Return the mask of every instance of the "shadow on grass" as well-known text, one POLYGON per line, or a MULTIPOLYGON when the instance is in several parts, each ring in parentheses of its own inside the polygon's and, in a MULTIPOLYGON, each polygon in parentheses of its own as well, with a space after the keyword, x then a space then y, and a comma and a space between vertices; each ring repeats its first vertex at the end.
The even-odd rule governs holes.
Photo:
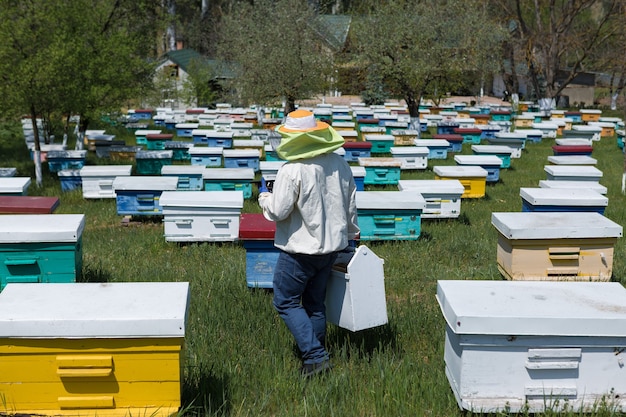
POLYGON ((78 282, 89 283, 108 283, 111 279, 111 274, 107 271, 106 271, 101 267, 94 267, 87 265, 88 266, 83 266, 81 275, 78 279, 78 282))
POLYGON ((185 378, 182 385, 182 396, 181 400, 182 404, 180 415, 189 416, 227 416, 231 414, 232 408, 230 395, 228 387, 229 383, 227 375, 218 376, 212 373, 212 371, 203 367, 197 370, 197 374, 190 377, 185 378))
POLYGON ((381 326, 356 332, 351 332, 345 329, 334 327, 329 331, 327 340, 329 351, 344 351, 348 359, 355 355, 361 359, 369 359, 374 352, 398 351, 397 332, 394 325, 389 323, 381 326))

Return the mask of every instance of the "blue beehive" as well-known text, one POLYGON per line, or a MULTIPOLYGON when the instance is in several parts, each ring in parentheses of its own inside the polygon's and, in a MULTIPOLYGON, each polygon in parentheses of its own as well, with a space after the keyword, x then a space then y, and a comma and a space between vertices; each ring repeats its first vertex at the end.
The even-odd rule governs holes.
POLYGON ((173 176, 178 178, 177 191, 199 191, 204 189, 203 178, 203 172, 206 167, 199 165, 167 165, 162 167, 161 172, 161 176, 173 176))
POLYGON ((464 140, 462 135, 458 134, 435 134, 432 139, 442 139, 448 141, 449 145, 446 151, 453 153, 457 153, 462 152, 462 147, 464 140))
POLYGON ((458 165, 471 166, 479 166, 486 170, 487 172, 486 182, 491 183, 499 181, 499 176, 502 160, 498 157, 494 155, 455 155, 454 160, 458 165))
POLYGON ((214 130, 211 129, 201 128, 200 129, 196 129, 192 130, 191 134, 193 144, 196 145, 204 146, 208 146, 208 143, 206 138, 208 133, 210 133, 214 130))
POLYGON ((359 165, 365 168, 365 173, 364 184, 369 185, 396 185, 400 178, 402 161, 395 158, 389 158, 372 157, 368 158, 359 158, 359 165))
POLYGON ((418 240, 421 230, 421 215, 426 203, 421 194, 398 191, 357 191, 356 196, 357 213, 360 230, 360 240, 418 240))
POLYGON ((152 119, 153 110, 151 109, 135 109, 132 113, 131 117, 137 120, 148 120, 152 119))
POLYGON ((113 188, 116 194, 117 215, 162 215, 162 209, 159 203, 160 197, 163 191, 176 191, 178 180, 176 177, 151 176, 117 176, 113 182, 113 188))
POLYGON ((522 212, 597 212, 603 215, 608 202, 608 198, 593 189, 585 188, 556 189, 544 188, 527 188, 523 187, 519 189, 522 202, 522 212))
POLYGON ((77 277, 81 275, 82 263, 82 234, 85 224, 84 214, 5 214, 0 217, 0 291, 7 283, 41 283, 45 282, 62 283, 68 283, 75 282, 77 277))
POLYGON ((366 173, 365 168, 360 166, 350 166, 350 169, 351 168, 357 191, 364 191, 364 181, 366 173))
POLYGON ((210 147, 214 147, 233 148, 233 143, 234 131, 221 131, 215 130, 213 131, 209 131, 206 135, 206 145, 210 147))
POLYGON ((444 139, 415 139, 414 142, 415 146, 422 147, 427 147, 429 150, 428 159, 447 159, 447 153, 451 143, 444 139))
POLYGON ((255 174, 254 170, 250 168, 206 168, 203 172, 204 191, 242 191, 244 198, 252 198, 252 181, 254 180, 255 174))
POLYGON ((223 163, 223 153, 224 149, 221 147, 214 147, 194 146, 188 149, 188 153, 190 156, 190 161, 191 165, 199 165, 205 167, 221 167, 223 163))
POLYGON ((82 179, 81 174, 79 169, 65 169, 58 172, 57 174, 60 181, 61 189, 63 191, 70 191, 81 188, 82 184, 82 179))
POLYGON ((437 122, 437 134, 454 134, 455 132, 454 130, 460 127, 460 124, 455 121, 443 120, 439 122, 437 122))
POLYGON ((187 137, 191 138, 192 136, 192 132, 194 129, 198 129, 199 124, 197 123, 178 123, 175 125, 176 135, 179 137, 187 137))
POLYGON ((252 168, 255 172, 259 171, 260 155, 260 151, 257 149, 224 149, 223 154, 225 168, 252 168))
POLYGON ((278 259, 279 251, 274 245, 275 223, 268 220, 261 213, 242 213, 240 217, 239 232, 239 239, 243 242, 243 246, 246 251, 246 282, 248 287, 253 288, 273 288, 273 280, 274 268, 278 259))
POLYGON ((69 150, 67 151, 49 151, 47 155, 48 168, 50 172, 58 172, 62 170, 75 169, 79 169, 84 166, 87 150, 69 150))
POLYGON ((372 143, 365 141, 358 141, 354 142, 345 142, 342 146, 345 151, 344 158, 347 162, 358 162, 358 159, 363 157, 367 158, 371 157, 371 153, 372 143))
POLYGON ((501 131, 501 126, 493 124, 488 124, 486 125, 480 125, 476 126, 481 130, 481 139, 485 139, 494 138, 496 133, 501 131))

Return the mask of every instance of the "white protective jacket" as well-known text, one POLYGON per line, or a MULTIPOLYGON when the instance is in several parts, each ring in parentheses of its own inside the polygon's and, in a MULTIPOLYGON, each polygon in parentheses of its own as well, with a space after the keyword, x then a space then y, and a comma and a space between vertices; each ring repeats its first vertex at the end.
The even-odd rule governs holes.
POLYGON ((319 156, 285 163, 278 171, 271 193, 264 192, 259 195, 259 203, 267 220, 276 221, 275 246, 289 253, 296 253, 316 255, 325 254, 344 249, 348 244, 348 240, 355 238, 359 232, 355 199, 356 187, 350 166, 339 154, 329 153, 319 156))

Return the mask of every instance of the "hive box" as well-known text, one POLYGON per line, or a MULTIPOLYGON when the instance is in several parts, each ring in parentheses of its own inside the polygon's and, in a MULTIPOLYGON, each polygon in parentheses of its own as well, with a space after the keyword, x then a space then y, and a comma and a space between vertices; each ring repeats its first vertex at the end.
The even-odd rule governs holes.
POLYGON ((420 194, 400 191, 356 191, 356 202, 361 241, 374 240, 418 240, 421 230, 421 215, 426 204, 425 200, 420 194))
POLYGON ((492 155, 496 156, 501 159, 501 163, 500 168, 509 168, 511 163, 511 156, 514 151, 511 147, 502 145, 472 145, 471 149, 474 155, 492 155))
POLYGON ((255 139, 233 139, 233 149, 240 149, 238 150, 248 149, 246 150, 254 149, 258 151, 260 160, 265 160, 265 143, 263 140, 255 139))
POLYGON ((152 134, 160 134, 162 131, 158 129, 157 130, 151 129, 153 130, 147 129, 139 129, 134 132, 135 136, 136 144, 142 146, 147 147, 147 135, 152 134))
POLYGON ((570 410, 593 409, 605 401, 623 411, 626 404, 622 393, 626 391, 622 349, 616 349, 626 337, 626 313, 623 307, 626 303, 626 291, 620 283, 588 282, 551 282, 472 280, 438 281, 436 296, 446 323, 444 352, 445 372, 460 408, 482 413, 501 412, 531 412, 558 411, 566 407, 570 410))
POLYGON ((390 134, 364 134, 363 136, 365 141, 370 143, 371 147, 370 152, 373 154, 389 153, 391 148, 394 144, 395 140, 394 136, 390 134))
POLYGON ((359 165, 365 168, 366 174, 364 180, 364 184, 368 185, 383 184, 388 184, 395 185, 400 178, 402 161, 398 159, 394 158, 370 157, 372 158, 359 158, 359 165))
POLYGON ((52 214, 59 204, 59 197, 27 196, 0 196, 0 214, 52 214))
POLYGON ((331 273, 328 283, 326 297, 326 315, 327 321, 347 330, 354 332, 387 324, 388 320, 384 281, 384 261, 364 245, 360 245, 354 252, 348 251, 340 253, 331 273))
POLYGON ((459 127, 454 129, 453 128, 453 133, 461 135, 463 138, 463 143, 480 144, 482 132, 482 130, 478 128, 473 128, 467 127, 465 128, 459 127))
POLYGON ((81 167, 80 174, 82 184, 83 198, 87 199, 116 198, 113 188, 113 182, 116 177, 121 176, 131 176, 132 165, 103 165, 89 166, 81 167))
POLYGON ((176 123, 175 125, 176 135, 179 137, 192 137, 192 132, 194 129, 198 129, 199 125, 198 123, 176 123))
POLYGON ((178 181, 177 186, 177 191, 199 191, 204 189, 203 174, 205 167, 200 165, 166 165, 161 168, 161 176, 170 176, 177 177, 178 181))
POLYGON ((411 129, 401 129, 399 130, 391 130, 391 134, 395 137, 394 146, 410 146, 414 144, 413 141, 418 138, 418 131, 411 129))
POLYGON ((172 140, 174 135, 166 133, 160 133, 156 134, 147 134, 146 136, 147 150, 165 150, 165 143, 172 140))
POLYGON ((274 181, 279 170, 285 163, 287 161, 260 161, 260 167, 261 175, 265 180, 274 181))
POLYGON ((450 147, 450 142, 444 139, 414 139, 414 145, 420 147, 427 147, 429 150, 428 159, 447 159, 447 152, 450 147))
POLYGON ((520 139, 500 137, 496 137, 485 139, 489 144, 495 146, 506 146, 511 148, 511 157, 516 159, 521 157, 525 144, 525 139, 520 139))
POLYGON ((522 200, 522 212, 536 211, 539 212, 543 211, 552 212, 566 212, 570 211, 597 212, 603 215, 608 202, 608 198, 596 191, 587 188, 571 189, 560 189, 538 188, 523 187, 519 189, 522 200))
POLYGON ((432 139, 440 139, 448 141, 449 145, 447 152, 461 152, 463 143, 463 136, 459 134, 435 134, 432 139))
POLYGON ((132 415, 168 416, 176 413, 181 405, 182 367, 187 308, 189 299, 188 283, 181 282, 139 283, 13 284, 9 284, 0 295, 0 371, 3 377, 3 404, 17 414, 118 417, 132 415))
POLYGON ((113 161, 134 161, 137 152, 143 149, 141 146, 120 146, 114 145, 109 147, 109 158, 113 161))
POLYGON ((539 180, 539 187, 544 188, 548 188, 557 189, 561 188, 568 189, 581 189, 581 188, 594 190, 601 194, 607 194, 607 188, 597 182, 587 181, 580 181, 558 180, 539 180))
POLYGON ((587 155, 554 155, 552 156, 548 156, 548 162, 555 165, 596 165, 597 160, 587 155))
POLYGON ((538 122, 536 123, 532 123, 531 127, 536 130, 542 131, 542 138, 556 138, 559 127, 558 123, 552 122, 538 122))
POLYGON ((253 288, 273 288, 273 280, 274 268, 278 259, 279 251, 274 245, 275 223, 268 220, 261 213, 242 213, 240 217, 239 234, 239 240, 241 240, 246 251, 246 278, 247 286, 253 288))
POLYGON ((0 195, 18 196, 22 195, 27 195, 28 191, 31 181, 30 177, 0 177, 0 195))
POLYGON ((16 175, 17 171, 18 170, 14 167, 8 167, 4 168, 0 168, 0 177, 13 177, 16 175))
POLYGON ((60 181, 61 189, 63 191, 69 191, 80 188, 82 185, 82 181, 79 169, 65 169, 57 172, 57 175, 60 181))
POLYGON ((252 182, 255 176, 254 170, 250 168, 206 168, 203 172, 204 191, 242 191, 244 198, 250 198, 252 195, 252 182))
POLYGON ((259 149, 224 149, 223 154, 225 168, 252 168, 255 172, 259 171, 260 153, 259 149))
POLYGON ((593 150, 592 146, 586 145, 572 145, 568 146, 558 145, 553 145, 552 148, 554 155, 584 155, 591 156, 593 150))
POLYGON ((72 151, 49 151, 47 157, 48 167, 50 172, 58 172, 62 170, 76 169, 77 170, 84 166, 87 150, 74 150, 72 151))
POLYGON ((159 151, 138 151, 136 154, 136 170, 139 175, 160 175, 162 167, 166 165, 171 165, 173 161, 173 151, 169 150, 163 150, 159 151))
POLYGON ((205 167, 221 167, 222 165, 223 154, 224 148, 220 147, 213 147, 195 146, 188 149, 188 153, 190 156, 190 163, 193 165, 199 165, 205 167))
POLYGON ((559 180, 582 181, 589 181, 598 182, 602 177, 602 171, 593 166, 585 165, 547 165, 543 167, 547 175, 547 180, 559 180))
POLYGON ((592 146, 593 142, 591 139, 583 138, 578 138, 573 137, 569 138, 559 138, 555 139, 555 145, 570 146, 592 146))
POLYGON ((163 216, 165 240, 169 242, 212 242, 235 241, 239 235, 239 219, 244 199, 242 191, 164 191, 161 195, 160 200, 163 216))
POLYGON ((600 117, 601 117, 602 111, 598 109, 581 109, 580 111, 581 117, 581 121, 584 122, 595 122, 599 121, 600 117))
POLYGON ((487 182, 493 183, 499 181, 500 168, 502 161, 500 158, 494 155, 455 155, 454 159, 457 164, 461 166, 477 166, 481 167, 487 171, 486 183, 487 182))
MULTIPOLYGON (((190 142, 170 141, 166 141, 164 144, 164 150, 172 150, 173 154, 172 161, 187 161, 191 159, 189 152, 189 148, 190 148, 194 145, 190 142)), ((220 162, 221 164, 221 157, 220 162)))
POLYGON ((175 191, 177 188, 178 179, 174 177, 150 176, 119 176, 114 179, 113 184, 113 188, 116 195, 117 215, 161 215, 163 210, 158 202, 163 191, 175 191))
POLYGON ((595 212, 514 212, 509 213, 492 213, 492 224, 498 232, 497 253, 498 268, 505 278, 513 280, 566 280, 607 281, 611 278, 614 246, 618 237, 622 237, 622 226, 595 212))
POLYGON ((7 214, 0 216, 0 290, 9 283, 75 282, 82 269, 82 234, 85 224, 84 214, 7 214))
POLYGON ((406 192, 415 192, 421 194, 425 201, 425 205, 422 214, 422 218, 456 218, 460 215, 461 207, 461 197, 465 189, 459 180, 399 180, 398 185, 398 190, 406 192))
POLYGON ((360 166, 350 166, 355 183, 357 192, 358 191, 364 191, 364 187, 366 172, 365 168, 360 166))
POLYGON ((436 180, 443 179, 454 179, 459 180, 465 189, 462 198, 481 198, 485 196, 486 186, 486 179, 488 171, 479 166, 459 166, 434 166, 433 170, 436 180))
POLYGON ((420 169, 426 169, 427 167, 429 150, 427 147, 407 146, 394 146, 389 149, 392 157, 401 161, 401 170, 420 169))
POLYGON ((358 162, 358 159, 363 157, 367 158, 371 157, 371 153, 372 143, 365 141, 358 141, 354 142, 345 142, 342 146, 345 151, 344 158, 347 162, 358 162))

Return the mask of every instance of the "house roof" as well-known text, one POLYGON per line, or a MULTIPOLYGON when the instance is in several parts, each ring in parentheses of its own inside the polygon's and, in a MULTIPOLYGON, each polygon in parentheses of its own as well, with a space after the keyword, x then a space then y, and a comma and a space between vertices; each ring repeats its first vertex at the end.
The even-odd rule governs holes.
POLYGON ((169 60, 176 64, 181 69, 186 72, 189 72, 190 63, 196 60, 201 60, 211 67, 214 74, 214 78, 232 78, 234 75, 232 69, 225 63, 205 57, 193 49, 182 49, 178 50, 172 50, 165 53, 162 57, 163 61, 169 60))
POLYGON ((341 50, 344 46, 347 38, 351 23, 351 16, 345 15, 319 15, 314 21, 312 27, 330 47, 336 50, 341 50))

